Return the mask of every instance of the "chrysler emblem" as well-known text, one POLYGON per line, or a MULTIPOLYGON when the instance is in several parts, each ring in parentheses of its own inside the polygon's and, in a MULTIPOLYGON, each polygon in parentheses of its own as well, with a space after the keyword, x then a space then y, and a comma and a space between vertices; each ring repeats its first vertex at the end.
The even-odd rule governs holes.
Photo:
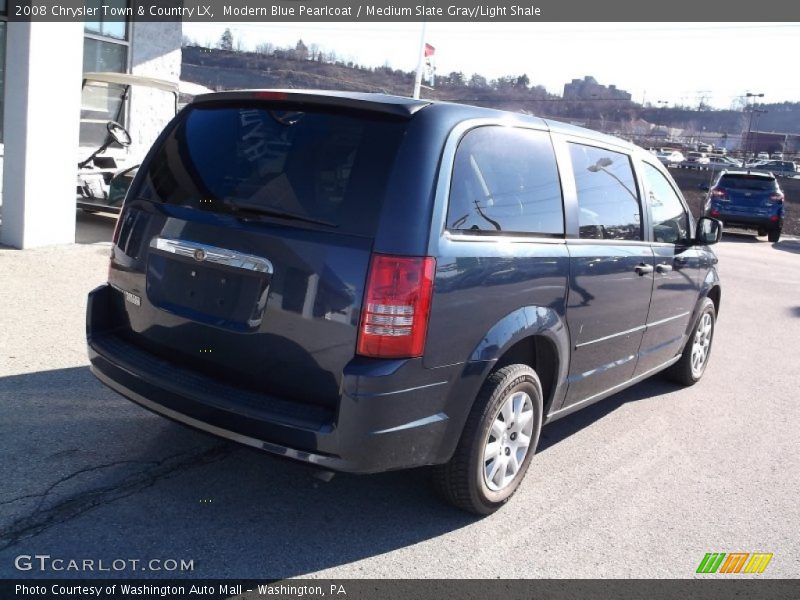
POLYGON ((202 248, 198 248, 194 250, 193 256, 196 261, 201 262, 205 260, 206 258, 206 253, 202 248))

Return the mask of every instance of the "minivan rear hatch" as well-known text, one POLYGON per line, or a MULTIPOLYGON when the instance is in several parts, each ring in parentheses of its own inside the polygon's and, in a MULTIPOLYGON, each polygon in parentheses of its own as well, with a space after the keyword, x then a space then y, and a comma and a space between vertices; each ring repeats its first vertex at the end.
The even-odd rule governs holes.
POLYGON ((333 407, 337 403, 342 370, 355 354, 359 316, 372 247, 384 194, 412 111, 391 106, 386 110, 370 110, 369 106, 328 106, 318 102, 220 95, 221 100, 201 102, 184 110, 149 154, 131 188, 120 220, 109 279, 124 302, 117 335, 162 359, 240 387, 306 403, 333 407))

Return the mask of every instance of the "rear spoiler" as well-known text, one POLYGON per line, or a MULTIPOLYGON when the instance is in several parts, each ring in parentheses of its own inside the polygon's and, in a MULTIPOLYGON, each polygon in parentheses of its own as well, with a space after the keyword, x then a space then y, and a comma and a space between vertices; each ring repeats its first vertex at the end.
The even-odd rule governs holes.
POLYGON ((311 107, 323 107, 346 108, 391 115, 404 118, 410 118, 421 109, 431 104, 430 101, 409 98, 384 94, 332 91, 302 90, 237 90, 198 95, 194 99, 193 104, 199 104, 235 101, 239 100, 252 101, 288 102, 294 104, 299 104, 311 107))

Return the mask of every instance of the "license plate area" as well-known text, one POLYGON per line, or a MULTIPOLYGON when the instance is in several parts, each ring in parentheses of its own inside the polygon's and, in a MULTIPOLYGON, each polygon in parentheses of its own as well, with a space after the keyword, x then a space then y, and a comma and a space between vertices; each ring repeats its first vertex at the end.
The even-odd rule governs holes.
POLYGON ((147 267, 147 297, 153 306, 195 321, 233 330, 244 331, 256 330, 262 322, 272 274, 272 265, 267 259, 235 251, 182 240, 154 238, 150 245, 147 267))

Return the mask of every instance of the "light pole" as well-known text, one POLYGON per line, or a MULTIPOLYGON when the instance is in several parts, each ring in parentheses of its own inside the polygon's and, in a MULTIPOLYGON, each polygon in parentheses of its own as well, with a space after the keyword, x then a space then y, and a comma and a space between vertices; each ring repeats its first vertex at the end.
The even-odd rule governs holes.
MULTIPOLYGON (((755 109, 755 100, 751 100, 750 104, 745 106, 749 109, 750 114, 746 139, 743 150, 745 156, 742 158, 746 158, 746 155, 749 151, 752 144, 750 139, 753 120, 753 116, 755 112, 767 112, 764 110, 759 110, 755 109)), ((751 99, 764 97, 764 93, 754 93, 748 92, 744 95, 746 99, 751 99)))
MULTIPOLYGON (((660 105, 659 114, 659 119, 658 117, 659 122, 657 125, 661 127, 665 127, 665 133, 664 140, 666 140, 668 136, 666 130, 666 126, 664 120, 665 111, 668 101, 664 100, 657 100, 657 104, 660 105)), ((656 133, 658 134, 658 130, 656 133)))

